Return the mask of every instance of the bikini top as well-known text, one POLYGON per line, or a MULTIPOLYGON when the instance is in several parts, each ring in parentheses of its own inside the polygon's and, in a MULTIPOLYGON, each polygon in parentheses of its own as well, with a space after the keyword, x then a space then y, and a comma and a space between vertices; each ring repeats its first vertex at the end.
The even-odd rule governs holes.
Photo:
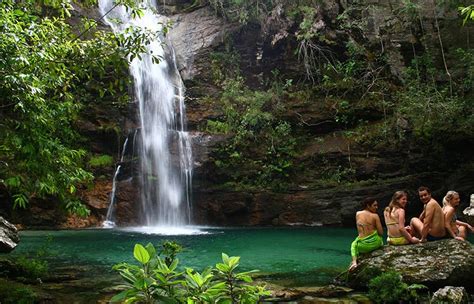
POLYGON ((390 211, 389 216, 389 218, 390 220, 391 218, 392 222, 386 222, 387 227, 388 226, 393 225, 398 225, 398 222, 394 221, 393 221, 392 213, 390 211))

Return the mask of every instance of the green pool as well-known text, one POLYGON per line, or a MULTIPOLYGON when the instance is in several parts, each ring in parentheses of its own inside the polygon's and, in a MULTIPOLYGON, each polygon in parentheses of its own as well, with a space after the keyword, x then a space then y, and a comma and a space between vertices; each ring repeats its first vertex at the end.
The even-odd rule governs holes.
POLYGON ((256 279, 287 287, 319 286, 326 285, 350 264, 349 246, 356 234, 356 229, 317 227, 301 228, 297 227, 277 228, 225 228, 191 227, 184 230, 175 230, 144 227, 125 229, 97 229, 50 231, 21 231, 21 243, 10 255, 24 255, 33 256, 45 249, 53 278, 38 285, 60 303, 86 303, 107 302, 110 297, 118 292, 112 288, 121 282, 119 275, 111 269, 113 265, 122 262, 134 262, 132 250, 135 244, 151 242, 158 245, 166 240, 176 241, 184 247, 184 251, 178 255, 182 265, 200 270, 207 266, 215 265, 220 259, 221 252, 241 257, 240 271, 255 269, 261 270, 256 279))
POLYGON ((350 259, 349 246, 356 233, 353 229, 313 227, 307 228, 219 228, 193 227, 184 231, 174 231, 173 233, 187 233, 183 235, 162 235, 160 231, 146 228, 116 229, 99 229, 48 231, 21 231, 21 242, 13 254, 22 254, 34 252, 46 245, 52 265, 71 265, 94 266, 94 269, 115 275, 110 269, 114 264, 125 261, 133 263, 133 247, 135 243, 148 243, 159 244, 166 240, 176 241, 184 247, 184 251, 178 256, 182 265, 198 269, 202 269, 219 261, 222 252, 232 255, 241 256, 241 270, 259 269, 265 279, 292 286, 321 285, 329 283, 335 275, 348 266, 350 259))

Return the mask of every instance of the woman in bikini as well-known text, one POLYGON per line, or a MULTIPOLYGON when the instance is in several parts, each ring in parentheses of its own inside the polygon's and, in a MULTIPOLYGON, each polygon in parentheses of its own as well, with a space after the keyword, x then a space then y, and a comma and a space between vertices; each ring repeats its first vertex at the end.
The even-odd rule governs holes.
POLYGON ((408 201, 407 198, 407 193, 403 191, 397 191, 393 195, 388 207, 385 208, 384 213, 384 217, 387 228, 388 234, 387 240, 388 244, 393 245, 404 245, 414 243, 419 243, 420 241, 418 238, 414 237, 410 234, 409 226, 405 228, 405 207, 408 201))
POLYGON ((457 220, 456 211, 458 204, 459 206, 460 199, 459 194, 455 191, 448 191, 446 195, 443 199, 443 211, 445 218, 445 224, 447 233, 452 237, 459 240, 466 240, 467 234, 469 232, 474 232, 472 226, 467 223, 457 220))
POLYGON ((383 230, 380 219, 377 213, 378 203, 374 198, 366 198, 361 205, 365 209, 356 213, 356 221, 358 233, 358 237, 351 243, 351 250, 352 262, 349 268, 349 272, 353 270, 357 267, 357 259, 360 253, 367 253, 375 250, 383 246, 383 239, 382 241, 383 230))

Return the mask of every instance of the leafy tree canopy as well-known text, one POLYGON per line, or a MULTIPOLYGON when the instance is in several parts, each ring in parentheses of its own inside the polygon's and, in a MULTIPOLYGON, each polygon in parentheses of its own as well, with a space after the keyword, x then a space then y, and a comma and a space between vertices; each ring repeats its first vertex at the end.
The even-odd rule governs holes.
MULTIPOLYGON (((125 96, 126 87, 121 80, 114 79, 114 75, 122 75, 128 66, 127 57, 136 57, 145 51, 143 46, 151 38, 150 34, 136 29, 129 29, 126 33, 118 34, 96 29, 97 22, 86 18, 82 20, 82 30, 77 34, 77 25, 73 28, 70 23, 72 7, 69 0, 21 1, 5 0, 0 2, 0 97, 0 122, 2 131, 0 135, 0 184, 4 185, 13 197, 15 207, 25 207, 31 198, 57 197, 68 210, 84 215, 88 213, 87 209, 76 197, 77 187, 92 180, 94 176, 85 169, 84 157, 87 152, 78 145, 79 136, 73 124, 84 104, 83 96, 85 91, 101 96, 108 94, 114 96, 125 96)), ((136 15, 140 15, 140 8, 132 0, 120 0, 115 3, 124 5, 136 15)), ((87 0, 82 5, 94 5, 96 1, 87 0)))

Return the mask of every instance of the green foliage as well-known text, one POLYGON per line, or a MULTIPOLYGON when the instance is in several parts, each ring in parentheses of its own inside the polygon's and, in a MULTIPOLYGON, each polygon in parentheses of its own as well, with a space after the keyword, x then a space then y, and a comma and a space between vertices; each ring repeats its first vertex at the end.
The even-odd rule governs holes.
POLYGON ((401 91, 398 95, 395 110, 396 117, 402 117, 407 120, 417 141, 433 143, 431 148, 442 149, 452 140, 459 138, 470 138, 474 133, 474 116, 472 95, 472 90, 474 62, 474 52, 470 51, 458 50, 456 54, 461 59, 459 69, 464 75, 463 79, 456 80, 453 84, 454 92, 451 91, 449 86, 436 83, 436 78, 439 72, 435 67, 430 57, 426 55, 415 58, 411 67, 407 69, 405 77, 406 89, 401 91))
POLYGON ((333 53, 327 46, 330 42, 324 35, 320 33, 315 25, 317 21, 318 13, 316 8, 309 6, 297 6, 293 12, 294 16, 293 18, 301 20, 299 24, 299 29, 296 33, 296 37, 299 43, 296 53, 301 62, 302 61, 305 68, 307 78, 311 80, 313 83, 319 81, 326 65, 330 65, 334 62, 333 53))
POLYGON ((183 249, 181 245, 175 242, 170 241, 166 241, 162 243, 162 248, 158 254, 164 256, 166 265, 170 266, 176 258, 177 254, 181 252, 183 249))
POLYGON ((417 301, 419 298, 418 291, 428 288, 426 286, 419 284, 408 285, 402 281, 402 277, 397 271, 388 271, 370 280, 368 285, 369 289, 369 296, 375 303, 398 303, 401 301, 417 301))
POLYGON ((217 175, 226 175, 231 181, 233 187, 240 186, 245 188, 264 187, 271 187, 275 189, 285 188, 285 180, 288 176, 292 166, 291 159, 295 156, 296 140, 292 135, 292 127, 288 122, 281 118, 285 113, 283 102, 293 84, 291 79, 282 79, 278 70, 273 70, 271 78, 262 83, 266 90, 249 89, 239 71, 239 57, 231 50, 221 53, 213 53, 212 58, 212 71, 214 84, 222 89, 219 98, 208 98, 215 108, 222 112, 221 116, 214 120, 208 120, 203 129, 209 133, 226 134, 231 136, 230 140, 224 145, 220 147, 218 152, 213 155, 217 175))
POLYGON ((299 12, 302 16, 302 20, 299 26, 299 30, 296 34, 296 38, 299 40, 310 40, 317 36, 317 31, 314 27, 315 19, 317 15, 317 9, 313 7, 307 6, 299 6, 298 8, 299 12))
POLYGON ((112 298, 110 302, 143 303, 177 303, 198 304, 211 303, 250 304, 259 303, 262 297, 269 295, 263 286, 252 285, 251 272, 237 273, 236 269, 239 264, 240 257, 232 257, 222 254, 222 263, 216 264, 215 268, 207 268, 200 273, 186 266, 184 272, 178 269, 179 260, 175 256, 182 249, 180 245, 172 242, 165 242, 159 253, 151 243, 145 245, 135 244, 134 256, 140 265, 122 263, 114 266, 125 281, 125 285, 120 285, 124 290, 112 298))
POLYGON ((445 158, 445 151, 452 151, 452 144, 471 138, 474 134, 474 104, 472 99, 474 78, 474 51, 458 49, 452 52, 452 69, 457 71, 457 76, 449 83, 438 80, 443 73, 436 65, 431 55, 425 54, 414 58, 410 67, 406 69, 403 75, 403 86, 397 88, 396 94, 392 94, 392 98, 382 104, 384 113, 391 114, 382 121, 376 124, 361 126, 357 129, 356 141, 371 148, 406 149, 407 145, 433 156, 440 155, 445 158))
POLYGON ((113 157, 109 155, 97 155, 99 156, 94 156, 90 158, 89 163, 88 161, 89 166, 94 167, 108 167, 112 165, 113 163, 113 157))
POLYGON ((208 0, 212 8, 219 14, 230 21, 234 22, 238 22, 242 24, 246 24, 253 21, 256 21, 266 16, 271 9, 273 4, 273 0, 208 0))
POLYGON ((231 133, 231 127, 228 123, 219 121, 208 120, 206 123, 205 131, 212 134, 226 134, 231 133))
MULTIPOLYGON (((86 105, 99 96, 123 101, 127 99, 127 78, 118 81, 116 75, 125 75, 128 64, 126 58, 140 57, 144 50, 144 46, 156 33, 143 32, 134 28, 127 29, 128 35, 95 30, 96 21, 84 19, 84 30, 79 36, 75 35, 68 19, 71 15, 72 6, 68 0, 28 1, 0 1, 0 95, 4 97, 0 102, 2 132, 0 136, 0 181, 8 188, 13 198, 13 207, 25 207, 31 198, 57 197, 69 211, 85 215, 87 211, 76 198, 76 189, 92 180, 92 174, 85 170, 85 150, 80 147, 81 138, 75 129, 75 122, 86 105)), ((135 5, 135 1, 123 0, 123 4, 127 5, 135 14, 140 15, 140 8, 135 5)))
POLYGON ((462 7, 464 6, 459 7, 459 9, 461 16, 464 16, 463 22, 463 26, 468 20, 470 20, 474 21, 474 5, 468 5, 470 6, 462 7))
POLYGON ((211 61, 211 69, 212 73, 213 81, 216 85, 221 86, 223 85, 226 79, 232 79, 238 77, 240 74, 239 61, 240 63, 240 57, 238 53, 232 50, 227 49, 223 52, 215 52, 211 53, 210 57, 211 61))
POLYGON ((464 72, 459 81, 459 87, 458 91, 459 91, 461 95, 472 93, 474 86, 474 49, 467 49, 467 50, 459 48, 460 49, 456 49, 455 54, 456 58, 459 63, 459 69, 464 72))
POLYGON ((30 304, 37 303, 37 297, 35 292, 29 287, 15 282, 9 281, 0 278, 0 298, 4 304, 30 304))
POLYGON ((19 256, 15 261, 16 265, 21 269, 21 271, 26 277, 35 279, 38 278, 43 278, 48 275, 49 269, 49 263, 45 260, 36 258, 32 258, 25 256, 19 256))
POLYGON ((287 177, 292 164, 291 160, 295 153, 296 141, 291 134, 291 124, 275 117, 281 110, 279 91, 285 91, 284 85, 273 85, 268 91, 252 91, 243 84, 243 79, 239 77, 237 79, 225 81, 222 96, 219 103, 224 113, 224 121, 210 121, 205 128, 209 131, 232 134, 232 138, 229 143, 221 148, 218 157, 225 160, 216 164, 221 171, 231 174, 233 180, 243 185, 252 185, 278 187, 282 185, 281 179, 287 177))
POLYGON ((344 182, 349 182, 354 180, 355 170, 354 168, 349 167, 345 167, 341 165, 338 165, 334 167, 332 166, 325 166, 321 173, 321 177, 326 183, 333 184, 340 184, 344 182))

